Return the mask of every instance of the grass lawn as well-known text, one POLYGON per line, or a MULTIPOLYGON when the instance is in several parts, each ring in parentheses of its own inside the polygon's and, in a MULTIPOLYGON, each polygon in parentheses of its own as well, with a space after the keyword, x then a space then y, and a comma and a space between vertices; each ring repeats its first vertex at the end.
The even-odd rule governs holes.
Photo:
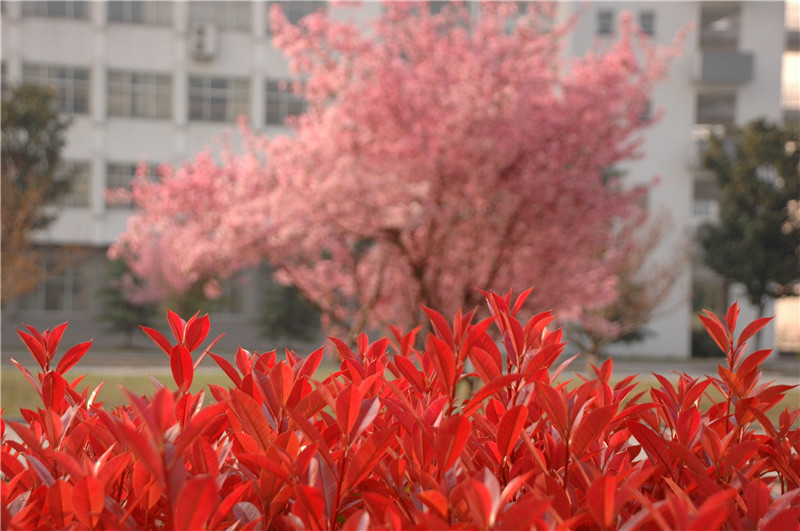
MULTIPOLYGON (((120 387, 121 386, 138 395, 151 394, 155 388, 148 374, 153 376, 166 386, 175 388, 168 365, 159 363, 156 367, 105 367, 91 368, 78 388, 82 390, 88 385, 91 393, 103 380, 105 383, 98 394, 98 400, 103 401, 107 410, 128 401, 120 387)), ((15 366, 3 363, 0 384, 0 403, 5 410, 3 417, 7 419, 19 418, 19 408, 35 409, 41 406, 41 401, 36 392, 15 366)), ((210 384, 220 385, 226 388, 232 384, 225 374, 213 364, 205 365, 205 359, 203 365, 195 376, 191 391, 196 392, 210 384)), ((800 408, 800 389, 796 388, 789 391, 783 401, 768 413, 768 417, 776 424, 781 411, 788 406, 790 410, 800 408)), ((637 378, 638 387, 631 395, 641 391, 646 391, 653 385, 659 383, 651 376, 643 374, 637 378)), ((321 380, 338 368, 330 361, 324 360, 315 375, 316 379, 321 380)), ((76 378, 81 374, 78 366, 67 374, 72 378, 76 378)), ((711 400, 704 396, 701 401, 701 407, 707 407, 711 400)), ((206 403, 213 401, 213 397, 206 395, 206 403)), ((650 398, 646 393, 640 401, 646 401, 650 398)), ((717 393, 714 389, 709 387, 708 393, 717 393)), ((675 381, 674 375, 670 374, 668 379, 675 381)), ((574 377, 573 382, 580 381, 574 377)), ((564 377, 571 377, 565 373, 564 377)))

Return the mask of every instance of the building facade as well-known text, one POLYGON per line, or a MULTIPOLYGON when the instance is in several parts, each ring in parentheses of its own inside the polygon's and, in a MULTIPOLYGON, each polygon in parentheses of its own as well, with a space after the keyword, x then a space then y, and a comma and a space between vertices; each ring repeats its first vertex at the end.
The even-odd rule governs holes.
MULTIPOLYGON (((72 192, 58 204, 58 218, 39 239, 52 248, 55 262, 60 245, 81 246, 83 256, 42 284, 37 291, 2 308, 2 346, 17 346, 18 339, 12 330, 23 322, 44 328, 70 319, 70 340, 95 336, 97 344, 113 345, 119 338, 98 335, 97 315, 103 311, 96 293, 104 281, 105 250, 123 229, 131 208, 106 201, 105 189, 128 185, 140 162, 177 164, 211 144, 215 136, 234 127, 234 117, 245 114, 254 130, 274 135, 286 132, 283 124, 286 116, 302 112, 303 102, 282 88, 289 75, 286 61, 271 43, 268 15, 270 1, 218 1, 2 2, 2 84, 26 81, 55 86, 59 108, 73 118, 63 156, 63 175, 72 181, 72 192)), ((664 109, 664 118, 648 132, 643 146, 645 157, 623 168, 633 184, 660 176, 660 183, 649 199, 652 209, 665 212, 672 226, 659 258, 667 258, 678 245, 690 243, 695 224, 714 215, 715 183, 700 166, 699 154, 709 133, 762 117, 777 121, 782 118, 782 63, 786 46, 783 2, 613 2, 560 2, 561 15, 583 12, 569 43, 569 53, 581 53, 612 38, 616 19, 622 10, 633 12, 642 28, 658 42, 668 42, 687 24, 693 25, 684 44, 684 56, 673 63, 668 81, 657 88, 652 107, 664 109)), ((697 260, 687 259, 681 279, 650 328, 653 332, 646 341, 619 352, 684 358, 691 354, 692 308, 698 305, 720 307, 735 296, 697 260)), ((229 333, 222 346, 275 347, 257 333, 261 288, 270 281, 265 271, 251 271, 227 285, 227 296, 214 312, 215 329, 229 333)), ((291 21, 317 8, 328 8, 325 2, 280 2, 291 21)), ((380 3, 366 2, 352 13, 364 22, 379 13, 380 3)))

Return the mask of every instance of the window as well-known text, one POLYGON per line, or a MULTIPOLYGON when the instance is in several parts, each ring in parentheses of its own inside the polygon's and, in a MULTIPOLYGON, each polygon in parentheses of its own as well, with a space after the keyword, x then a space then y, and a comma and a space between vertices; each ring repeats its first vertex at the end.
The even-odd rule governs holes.
POLYGON ((171 119, 172 82, 170 75, 144 72, 116 71, 108 71, 108 116, 122 116, 171 119))
POLYGON ((27 83, 34 83, 53 87, 56 92, 57 107, 59 111, 74 114, 89 114, 89 68, 48 65, 40 65, 24 64, 23 69, 23 81, 27 83))
POLYGON ((600 10, 597 14, 597 35, 612 35, 614 28, 614 12, 611 10, 600 10))
POLYGON ((212 23, 224 30, 245 31, 250 31, 252 18, 251 3, 246 1, 190 1, 188 7, 188 14, 190 25, 201 23, 212 23))
POLYGON ((221 121, 233 121, 240 115, 249 113, 249 81, 245 79, 219 78, 190 76, 189 83, 189 120, 221 121))
POLYGON ((735 121, 736 97, 735 91, 728 93, 702 93, 697 95, 696 124, 712 124, 733 125, 735 121))
MULTIPOLYGON (((112 190, 123 189, 130 191, 132 181, 136 176, 139 168, 139 164, 133 163, 108 162, 106 168, 106 189, 110 191, 112 190)), ((124 202, 117 200, 112 201, 107 201, 108 206, 122 208, 130 206, 131 202, 124 202)), ((155 177, 158 164, 151 164, 147 166, 147 173, 148 177, 155 177)))
POLYGON ((6 63, 4 62, 0 62, 0 93, 5 94, 8 88, 7 78, 6 63))
MULTIPOLYGON (((271 1, 270 5, 276 4, 281 6, 283 13, 289 22, 296 25, 302 18, 320 9, 326 9, 326 2, 322 1, 300 0, 298 1, 271 1)), ((266 12, 269 13, 269 8, 266 12)), ((267 26, 269 29, 269 24, 267 26)))
POLYGON ((711 3, 703 5, 701 9, 700 32, 700 45, 702 49, 727 50, 738 50, 738 38, 740 30, 740 8, 738 4, 711 3))
POLYGON ((54 173, 54 181, 68 183, 68 191, 62 195, 58 197, 58 204, 62 206, 73 207, 88 207, 90 204, 90 193, 91 173, 89 161, 64 161, 54 173))
POLYGON ((269 125, 284 125, 287 117, 304 113, 306 109, 306 102, 301 96, 292 92, 286 81, 268 80, 266 83, 266 123, 269 125))
POLYGON ((87 1, 70 1, 60 0, 58 1, 30 1, 22 2, 22 12, 23 16, 36 16, 56 18, 84 19, 88 17, 87 1))
POLYGON ((108 22, 114 22, 136 24, 167 25, 172 25, 173 9, 173 2, 160 0, 161 1, 112 1, 108 2, 108 22))
POLYGON ((639 12, 639 25, 645 34, 651 37, 655 35, 655 12, 651 10, 647 10, 639 12))
POLYGON ((21 309, 39 311, 90 311, 93 291, 93 279, 97 277, 96 270, 96 263, 92 258, 81 262, 73 263, 74 258, 55 251, 50 251, 44 261, 43 267, 47 274, 46 279, 39 284, 36 290, 24 297, 21 302, 21 309))

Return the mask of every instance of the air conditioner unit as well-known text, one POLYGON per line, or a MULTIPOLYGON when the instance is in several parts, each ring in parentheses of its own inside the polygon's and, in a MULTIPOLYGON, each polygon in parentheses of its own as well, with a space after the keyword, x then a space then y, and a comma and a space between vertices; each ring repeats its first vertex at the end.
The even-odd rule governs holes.
POLYGON ((191 29, 189 37, 189 50, 192 58, 199 61, 208 61, 212 59, 217 55, 219 46, 219 36, 217 26, 211 23, 196 23, 191 29))

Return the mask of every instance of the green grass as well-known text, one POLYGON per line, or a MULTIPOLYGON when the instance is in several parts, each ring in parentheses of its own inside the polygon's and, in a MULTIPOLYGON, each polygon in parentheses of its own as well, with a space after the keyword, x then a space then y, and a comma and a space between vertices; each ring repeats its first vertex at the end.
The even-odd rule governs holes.
MULTIPOLYGON (((106 381, 98 394, 97 400, 104 402, 104 406, 108 409, 129 402, 119 386, 121 386, 138 395, 154 393, 155 387, 148 374, 152 375, 166 386, 174 389, 175 385, 168 367, 164 365, 156 368, 132 367, 124 374, 120 368, 100 368, 89 371, 77 389, 83 390, 88 384, 90 391, 94 390, 101 382, 106 381)), ((7 419, 19 418, 19 408, 35 409, 41 406, 41 399, 29 383, 15 367, 4 364, 0 376, 0 404, 5 410, 3 417, 7 419)), ((193 379, 192 392, 196 392, 212 384, 227 388, 232 384, 222 370, 216 370, 212 366, 198 372, 193 379)), ((800 389, 796 388, 786 393, 784 400, 771 410, 767 415, 773 423, 777 424, 780 412, 786 407, 792 410, 800 407, 800 389)), ((638 385, 631 395, 645 391, 641 401, 650 401, 648 389, 657 383, 654 379, 645 377, 637 378, 638 385)), ((335 369, 334 363, 326 360, 320 366, 315 375, 315 379, 322 380, 335 369)), ((710 399, 704 396, 701 400, 701 407, 708 407, 710 399)), ((73 368, 74 374, 68 374, 70 380, 81 374, 73 368)), ((710 386, 708 392, 713 394, 717 392, 710 386)), ((213 400, 211 396, 206 396, 207 403, 213 400)))

